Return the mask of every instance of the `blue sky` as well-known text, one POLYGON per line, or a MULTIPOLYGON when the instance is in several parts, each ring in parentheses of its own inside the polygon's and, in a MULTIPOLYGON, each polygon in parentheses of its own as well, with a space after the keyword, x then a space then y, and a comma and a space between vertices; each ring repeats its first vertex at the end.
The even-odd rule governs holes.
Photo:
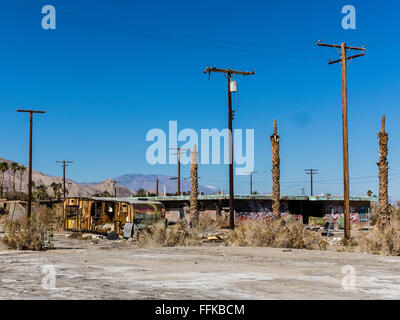
MULTIPOLYGON (((350 62, 348 70, 349 132, 351 195, 364 195, 369 188, 377 194, 377 133, 382 115, 386 114, 389 136, 390 194, 392 199, 400 199, 400 150, 396 141, 400 139, 399 114, 400 88, 398 55, 400 44, 398 39, 400 3, 396 1, 243 1, 80 1, 0 0, 1 75, 0 80, 0 134, 2 138, 0 156, 27 164, 28 117, 15 111, 19 107, 44 109, 48 113, 35 117, 34 132, 34 169, 53 175, 61 175, 61 169, 55 160, 75 160, 68 170, 69 177, 79 182, 98 181, 128 173, 135 173, 176 175, 176 165, 148 165, 144 154, 150 143, 145 140, 146 132, 153 128, 168 129, 168 120, 178 120, 178 129, 191 128, 197 130, 227 127, 226 78, 215 73, 210 80, 202 72, 206 66, 228 67, 241 70, 258 70, 253 77, 238 77, 239 98, 235 98, 236 117, 233 127, 255 129, 255 163, 254 190, 269 193, 271 189, 271 147, 268 137, 272 132, 273 119, 277 118, 281 144, 281 189, 284 194, 300 194, 303 187, 309 193, 309 177, 304 174, 304 168, 319 168, 314 187, 315 193, 342 194, 341 78, 340 64, 328 65, 328 58, 336 59, 340 56, 334 48, 316 48, 316 40, 367 46, 366 56, 350 62), (47 4, 53 4, 57 11, 57 30, 43 30, 41 26, 41 7, 47 4), (355 6, 357 14, 357 30, 344 30, 341 26, 341 8, 348 3, 355 6)), ((204 165, 199 168, 200 184, 227 189, 228 167, 221 165, 204 165)), ((238 176, 235 185, 236 191, 242 193, 249 191, 249 176, 238 176)), ((189 175, 189 166, 184 166, 181 173, 184 177, 189 175)))

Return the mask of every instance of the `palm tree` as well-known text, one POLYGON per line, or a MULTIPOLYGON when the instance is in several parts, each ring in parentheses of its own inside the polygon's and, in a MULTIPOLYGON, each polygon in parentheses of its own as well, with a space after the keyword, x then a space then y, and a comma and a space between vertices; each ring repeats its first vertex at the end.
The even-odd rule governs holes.
POLYGON ((2 175, 1 177, 0 186, 0 193, 1 197, 3 197, 4 183, 4 178, 5 172, 7 172, 9 168, 9 164, 6 162, 0 162, 0 171, 2 175))
POLYGON ((12 184, 12 188, 14 194, 16 192, 15 181, 16 174, 19 169, 19 164, 15 162, 12 162, 10 165, 9 169, 10 169, 13 175, 12 184))
POLYGON ((61 183, 57 183, 53 182, 51 185, 51 187, 54 193, 54 198, 56 199, 60 199, 61 197, 61 193, 60 191, 62 187, 62 184, 61 183))
POLYGON ((23 176, 26 171, 27 168, 23 165, 19 165, 19 169, 18 169, 20 176, 20 186, 19 188, 21 194, 22 192, 22 184, 23 176))
POLYGON ((51 183, 50 187, 51 187, 54 193, 54 198, 56 198, 57 190, 57 186, 58 184, 54 182, 52 183, 51 183))
POLYGON ((44 200, 49 198, 48 191, 47 193, 48 187, 43 184, 42 184, 37 187, 36 188, 36 198, 40 200, 44 200))
POLYGON ((147 191, 145 189, 141 188, 139 188, 136 193, 136 196, 139 197, 143 197, 147 196, 147 191))

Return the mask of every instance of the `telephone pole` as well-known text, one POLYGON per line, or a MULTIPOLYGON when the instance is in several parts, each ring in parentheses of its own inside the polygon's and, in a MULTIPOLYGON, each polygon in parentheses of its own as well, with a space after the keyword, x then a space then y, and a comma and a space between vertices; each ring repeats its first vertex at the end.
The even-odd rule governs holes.
POLYGON ((324 44, 319 41, 317 45, 319 46, 336 48, 337 49, 341 48, 341 59, 330 61, 329 64, 342 63, 342 116, 343 138, 343 169, 344 191, 345 223, 345 232, 344 236, 346 240, 350 240, 350 214, 349 191, 349 167, 348 144, 348 135, 347 112, 347 61, 355 58, 360 57, 365 55, 365 48, 346 46, 345 42, 341 43, 341 45, 324 44), (362 53, 346 57, 347 50, 351 50, 362 51, 362 53))
POLYGON ((256 171, 251 171, 253 172, 249 172, 250 178, 250 193, 252 196, 253 192, 253 180, 252 178, 253 174, 259 173, 256 171))
POLYGON ((158 198, 159 194, 159 180, 157 177, 156 182, 156 195, 158 198))
POLYGON ((230 68, 226 69, 221 69, 214 67, 207 67, 203 73, 211 75, 211 72, 223 73, 226 77, 228 81, 228 113, 229 145, 229 205, 230 209, 229 224, 230 229, 234 230, 234 195, 233 158, 233 151, 232 134, 233 134, 232 127, 233 129, 232 121, 234 117, 234 112, 232 109, 232 96, 231 94, 232 90, 231 88, 232 76, 236 75, 240 75, 247 76, 255 74, 257 72, 239 71, 231 70, 230 68))
POLYGON ((318 174, 318 170, 316 169, 304 169, 306 174, 309 174, 310 176, 310 195, 313 196, 313 176, 314 174, 318 174))
POLYGON ((57 163, 61 163, 63 168, 63 191, 64 201, 66 198, 66 167, 70 165, 69 164, 73 163, 73 161, 68 161, 62 160, 64 161, 56 161, 57 163))
MULTIPOLYGON (((178 194, 176 195, 180 196, 181 195, 180 186, 180 180, 181 182, 180 173, 180 157, 181 153, 186 153, 187 149, 183 149, 180 147, 176 148, 169 148, 177 151, 178 152, 172 154, 178 156, 178 178, 177 176, 178 184, 178 194)), ((175 178, 171 178, 171 180, 173 179, 177 179, 175 178)))
POLYGON ((29 158, 28 179, 28 201, 27 212, 27 216, 29 219, 31 215, 32 195, 32 149, 33 123, 33 114, 43 114, 46 112, 44 111, 35 111, 31 109, 29 110, 22 110, 18 109, 17 112, 20 112, 29 113, 30 117, 30 122, 29 143, 29 158))

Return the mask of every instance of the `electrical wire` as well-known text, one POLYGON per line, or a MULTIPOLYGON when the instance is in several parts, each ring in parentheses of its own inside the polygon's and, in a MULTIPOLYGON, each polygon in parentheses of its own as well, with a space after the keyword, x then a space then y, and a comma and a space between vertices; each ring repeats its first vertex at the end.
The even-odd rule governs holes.
MULTIPOLYGON (((57 18, 62 20, 71 21, 79 23, 127 33, 131 35, 159 39, 177 43, 181 43, 189 45, 202 46, 238 52, 274 56, 280 56, 297 59, 320 60, 328 60, 323 58, 312 56, 308 56, 290 55, 282 53, 278 53, 255 50, 250 50, 238 48, 221 46, 222 45, 213 45, 209 43, 194 42, 182 38, 189 38, 197 40, 204 41, 226 44, 237 45, 243 45, 263 47, 270 49, 301 50, 309 50, 313 48, 297 48, 278 46, 270 46, 263 44, 238 42, 214 39, 184 34, 178 34, 147 28, 136 26, 122 24, 114 21, 81 15, 65 11, 57 10, 57 18), (134 30, 134 29, 141 30, 140 32, 134 30), (86 19, 83 21, 78 19, 86 19), (93 20, 91 22, 87 20, 93 20)), ((30 9, 35 4, 20 0, 18 4, 27 4, 30 8, 25 7, 23 8, 0 2, 0 5, 36 14, 38 11, 30 9)))

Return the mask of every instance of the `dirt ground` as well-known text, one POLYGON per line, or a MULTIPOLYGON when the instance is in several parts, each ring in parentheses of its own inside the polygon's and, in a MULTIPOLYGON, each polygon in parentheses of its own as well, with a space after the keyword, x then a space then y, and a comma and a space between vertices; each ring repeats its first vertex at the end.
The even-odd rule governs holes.
POLYGON ((67 238, 67 234, 57 234, 55 238, 55 249, 42 252, 11 251, 0 247, 0 299, 400 299, 400 257, 387 257, 358 253, 348 253, 331 251, 318 251, 241 247, 226 247, 219 244, 208 244, 198 247, 137 249, 132 242, 100 240, 95 243, 89 240, 76 240, 67 238), (348 286, 347 275, 342 273, 343 267, 349 265, 355 272, 355 286, 348 286), (55 268, 55 288, 47 289, 48 271, 49 265, 55 268))

